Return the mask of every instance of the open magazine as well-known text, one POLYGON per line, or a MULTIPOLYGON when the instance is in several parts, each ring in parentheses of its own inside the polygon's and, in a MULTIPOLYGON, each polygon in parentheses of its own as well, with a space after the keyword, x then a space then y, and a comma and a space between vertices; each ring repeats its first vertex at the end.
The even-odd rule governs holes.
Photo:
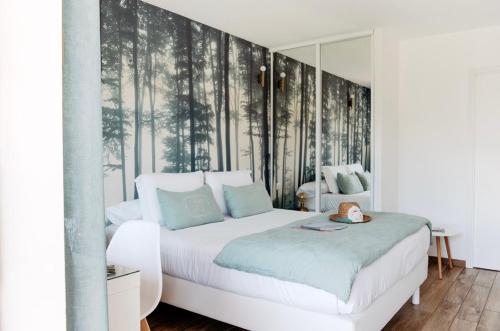
POLYGON ((322 222, 316 222, 308 224, 305 224, 301 225, 301 228, 310 230, 321 231, 330 231, 341 230, 347 228, 348 226, 344 224, 338 224, 330 222, 320 221, 322 222))

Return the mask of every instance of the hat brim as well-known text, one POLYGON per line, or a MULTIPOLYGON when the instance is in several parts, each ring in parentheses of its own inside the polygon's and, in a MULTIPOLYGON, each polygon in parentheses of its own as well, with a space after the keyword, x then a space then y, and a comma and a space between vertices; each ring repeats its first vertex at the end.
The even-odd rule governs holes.
POLYGON ((363 221, 361 222, 353 222, 349 219, 339 214, 333 214, 329 216, 329 218, 330 220, 336 222, 350 224, 358 224, 370 222, 373 218, 370 216, 365 214, 364 216, 363 214, 363 221))

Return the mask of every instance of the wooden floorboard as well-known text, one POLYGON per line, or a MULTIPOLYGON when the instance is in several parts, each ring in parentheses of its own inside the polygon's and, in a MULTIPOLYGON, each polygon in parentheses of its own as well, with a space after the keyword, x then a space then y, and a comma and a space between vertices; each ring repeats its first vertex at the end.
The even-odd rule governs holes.
POLYGON ((481 269, 476 279, 474 284, 480 286, 486 287, 487 288, 491 288, 496 277, 496 272, 494 271, 481 269))
POLYGON ((496 273, 496 278, 494 282, 491 290, 486 304, 485 309, 486 310, 492 311, 500 313, 500 273, 496 273))
POLYGON ((475 322, 466 321, 466 320, 455 319, 451 327, 450 326, 450 331, 475 331, 477 326, 477 323, 475 322))
POLYGON ((386 326, 384 330, 388 331, 411 330, 421 330, 429 319, 432 314, 423 310, 416 309, 415 306, 408 302, 394 317, 386 326))
POLYGON ((483 331, 500 330, 500 313, 498 312, 491 311, 487 310, 485 310, 482 315, 480 320, 477 326, 477 331, 483 331))
POLYGON ((487 302, 497 273, 489 270, 480 270, 474 282, 472 287, 464 301, 458 314, 457 318, 461 320, 465 320, 473 322, 479 322, 479 320, 487 302))
POLYGON ((463 303, 479 272, 479 269, 464 269, 459 275, 447 294, 446 300, 453 302, 459 303, 463 303))
MULTIPOLYGON (((421 304, 416 306, 409 301, 404 305, 384 328, 384 331, 418 331, 422 330, 429 331, 500 331, 500 272, 480 269, 466 269, 462 267, 444 268, 442 281, 438 279, 437 264, 430 264, 427 280, 421 285, 421 304)), ((239 331, 243 329, 162 303, 148 318, 152 331, 239 331)))
POLYGON ((493 288, 497 288, 500 289, 500 273, 498 272, 497 271, 495 280, 493 284, 493 288))
POLYGON ((478 322, 480 318, 485 305, 487 300, 490 289, 482 286, 473 285, 459 311, 457 318, 463 320, 474 322, 478 322))
POLYGON ((455 318, 460 308, 460 304, 455 302, 451 302, 444 299, 443 301, 432 314, 431 316, 422 329, 423 330, 427 331, 444 330, 448 330, 455 318))
POLYGON ((500 288, 495 288, 493 287, 490 292, 485 308, 486 309, 492 311, 494 311, 500 313, 500 288))

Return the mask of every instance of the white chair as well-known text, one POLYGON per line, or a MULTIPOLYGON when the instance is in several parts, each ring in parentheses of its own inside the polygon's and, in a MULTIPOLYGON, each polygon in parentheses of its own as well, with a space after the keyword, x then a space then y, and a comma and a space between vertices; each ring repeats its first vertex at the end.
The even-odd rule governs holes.
POLYGON ((111 240, 106 252, 107 259, 107 263, 134 268, 140 270, 140 299, 141 331, 150 329, 146 318, 157 306, 161 298, 162 286, 162 277, 160 253, 160 229, 158 224, 144 221, 128 221, 119 227, 111 240))

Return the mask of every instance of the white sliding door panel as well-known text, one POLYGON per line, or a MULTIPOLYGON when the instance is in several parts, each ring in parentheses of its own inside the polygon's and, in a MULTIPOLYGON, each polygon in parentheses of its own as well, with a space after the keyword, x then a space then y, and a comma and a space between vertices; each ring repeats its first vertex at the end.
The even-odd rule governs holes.
POLYGON ((500 204, 500 97, 500 70, 478 74, 473 82, 475 119, 475 206, 474 217, 475 221, 474 250, 474 267, 500 270, 500 214, 497 209, 500 204))

